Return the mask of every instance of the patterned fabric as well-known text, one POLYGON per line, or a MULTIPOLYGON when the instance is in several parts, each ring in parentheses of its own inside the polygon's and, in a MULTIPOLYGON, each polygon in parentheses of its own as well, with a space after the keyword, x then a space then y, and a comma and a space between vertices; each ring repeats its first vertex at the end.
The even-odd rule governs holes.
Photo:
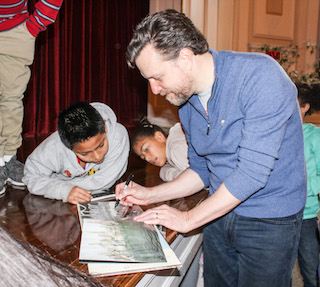
POLYGON ((4 31, 12 28, 27 20, 27 27, 30 33, 35 37, 42 31, 46 30, 46 27, 50 24, 54 23, 60 8, 62 4, 63 0, 41 0, 37 2, 35 6, 35 11, 30 16, 28 10, 27 0, 7 0, 6 3, 0 3, 0 31, 4 31))

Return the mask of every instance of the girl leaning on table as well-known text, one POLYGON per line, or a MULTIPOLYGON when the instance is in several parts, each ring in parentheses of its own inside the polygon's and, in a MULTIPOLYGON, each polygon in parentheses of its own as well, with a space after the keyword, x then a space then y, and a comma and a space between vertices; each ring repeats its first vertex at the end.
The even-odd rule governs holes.
POLYGON ((131 144, 134 151, 140 158, 151 164, 161 167, 159 175, 163 181, 170 181, 177 177, 182 172, 189 167, 188 156, 188 147, 185 135, 180 123, 176 123, 173 127, 171 127, 167 135, 162 128, 157 125, 151 124, 145 116, 140 121, 140 123, 131 140, 131 144))

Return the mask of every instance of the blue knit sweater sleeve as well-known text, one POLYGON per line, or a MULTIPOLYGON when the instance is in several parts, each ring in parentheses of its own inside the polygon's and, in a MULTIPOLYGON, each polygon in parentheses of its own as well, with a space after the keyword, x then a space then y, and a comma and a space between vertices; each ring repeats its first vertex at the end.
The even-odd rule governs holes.
POLYGON ((242 73, 248 75, 241 88, 241 93, 239 99, 243 116, 242 136, 239 142, 238 163, 236 167, 230 175, 225 178, 224 182, 229 191, 235 195, 238 199, 244 200, 266 185, 272 170, 274 169, 275 163, 279 158, 279 152, 287 131, 288 121, 297 110, 296 93, 294 85, 292 84, 283 70, 279 69, 278 64, 268 58, 260 58, 261 63, 258 65, 248 62, 247 65, 243 66, 242 73))

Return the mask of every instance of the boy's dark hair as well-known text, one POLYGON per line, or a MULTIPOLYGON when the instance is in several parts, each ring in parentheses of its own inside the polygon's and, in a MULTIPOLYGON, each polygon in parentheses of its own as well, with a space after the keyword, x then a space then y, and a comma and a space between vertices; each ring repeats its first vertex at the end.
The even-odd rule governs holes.
POLYGON ((320 111, 320 83, 312 83, 312 84, 301 82, 295 82, 296 86, 298 90, 298 98, 300 106, 303 107, 308 103, 310 104, 310 108, 309 109, 306 113, 306 115, 310 115, 315 112, 320 111))
POLYGON ((60 112, 58 118, 58 132, 61 140, 67 148, 72 150, 75 144, 82 142, 86 140, 99 134, 105 133, 105 122, 100 114, 93 106, 86 102, 78 102, 71 105, 66 109, 60 112))
POLYGON ((129 67, 134 68, 135 64, 136 58, 144 47, 149 43, 163 56, 164 60, 170 60, 177 59, 182 48, 188 48, 194 52, 194 54, 203 54, 208 51, 209 47, 208 43, 203 34, 199 31, 188 17, 184 14, 172 9, 167 9, 146 17, 137 26, 134 32, 132 39, 127 48, 126 57, 129 67))
POLYGON ((156 125, 150 123, 146 116, 145 116, 140 119, 138 128, 137 129, 133 135, 131 141, 133 147, 137 141, 142 139, 155 137, 153 136, 156 134, 154 133, 158 131, 161 132, 166 138, 167 136, 167 135, 162 128, 156 125))

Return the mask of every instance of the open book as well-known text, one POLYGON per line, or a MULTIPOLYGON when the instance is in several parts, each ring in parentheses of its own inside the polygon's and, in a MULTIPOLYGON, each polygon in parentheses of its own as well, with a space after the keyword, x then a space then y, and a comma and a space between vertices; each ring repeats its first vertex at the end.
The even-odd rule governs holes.
POLYGON ((181 265, 179 260, 174 253, 168 244, 154 225, 148 225, 132 220, 135 216, 142 212, 140 206, 126 207, 120 205, 114 209, 115 201, 100 202, 98 201, 77 205, 82 232, 79 258, 79 262, 88 264, 89 273, 96 276, 108 276, 127 273, 145 272, 155 270, 175 268, 181 265))

